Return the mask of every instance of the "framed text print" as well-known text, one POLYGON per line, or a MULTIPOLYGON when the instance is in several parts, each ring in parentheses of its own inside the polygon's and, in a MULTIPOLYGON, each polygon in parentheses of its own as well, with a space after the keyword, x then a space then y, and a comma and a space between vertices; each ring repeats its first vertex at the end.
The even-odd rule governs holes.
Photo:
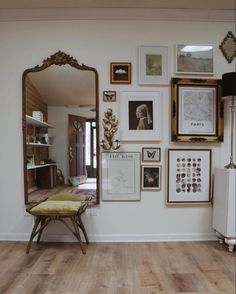
POLYGON ((139 152, 111 152, 107 153, 103 152, 101 161, 102 165, 102 201, 136 201, 140 200, 140 157, 141 157, 139 152))

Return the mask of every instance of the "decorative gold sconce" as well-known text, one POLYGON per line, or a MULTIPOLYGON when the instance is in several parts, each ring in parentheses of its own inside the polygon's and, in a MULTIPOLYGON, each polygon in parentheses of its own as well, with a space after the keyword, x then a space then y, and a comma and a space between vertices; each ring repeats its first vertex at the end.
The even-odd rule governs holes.
POLYGON ((118 120, 117 120, 115 115, 113 115, 113 112, 111 108, 109 108, 105 111, 103 121, 104 135, 105 139, 101 141, 101 147, 105 150, 116 150, 120 148, 119 140, 114 140, 113 142, 113 138, 118 129, 118 120))

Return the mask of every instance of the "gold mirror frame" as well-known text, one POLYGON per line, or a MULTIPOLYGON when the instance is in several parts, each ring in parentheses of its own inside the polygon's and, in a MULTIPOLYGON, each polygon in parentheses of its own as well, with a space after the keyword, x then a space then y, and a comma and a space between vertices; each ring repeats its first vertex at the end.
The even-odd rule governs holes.
POLYGON ((96 69, 92 67, 87 66, 83 64, 80 65, 77 60, 72 57, 61 51, 60 50, 43 61, 42 65, 36 65, 35 67, 27 69, 23 72, 22 79, 22 93, 23 97, 22 102, 22 117, 23 139, 23 155, 24 161, 23 165, 24 171, 24 193, 25 205, 30 204, 28 197, 27 171, 27 158, 26 145, 27 135, 26 130, 27 126, 26 121, 26 78, 28 73, 37 72, 43 71, 53 65, 61 66, 65 65, 69 65, 74 68, 79 70, 86 71, 90 71, 94 72, 95 76, 95 93, 96 105, 95 103, 96 109, 96 124, 97 128, 96 135, 96 146, 97 150, 96 157, 97 162, 96 175, 97 182, 96 187, 96 201, 91 202, 91 204, 99 204, 100 201, 99 196, 100 195, 99 191, 100 189, 99 184, 100 180, 99 179, 99 168, 100 164, 99 159, 100 150, 99 137, 99 113, 98 80, 98 73, 96 69))
MULTIPOLYGON (((221 96, 221 80, 207 79, 198 79, 176 78, 172 78, 171 83, 171 102, 172 106, 171 127, 172 141, 183 142, 206 142, 210 143, 221 142, 223 141, 223 103, 220 98, 221 96), (184 95, 189 95, 184 93, 184 91, 190 91, 189 100, 192 97, 196 97, 196 95, 202 95, 201 98, 207 97, 209 91, 212 96, 214 101, 211 103, 213 104, 210 115, 214 116, 212 119, 212 127, 215 131, 210 134, 204 129, 204 122, 199 123, 199 127, 197 131, 197 124, 193 126, 194 132, 189 131, 187 127, 181 129, 180 125, 186 126, 182 122, 181 118, 185 115, 189 116, 189 113, 184 114, 183 103, 184 95), (200 94, 202 90, 203 94, 200 94)), ((204 103, 210 107, 210 103, 204 103)), ((196 107, 193 112, 193 117, 196 110, 196 107)), ((201 111, 201 107, 199 107, 199 111, 201 111)), ((191 123, 195 120, 193 118, 191 123)), ((190 121, 189 117, 187 121, 190 121)), ((204 112, 202 115, 204 116, 204 112)))

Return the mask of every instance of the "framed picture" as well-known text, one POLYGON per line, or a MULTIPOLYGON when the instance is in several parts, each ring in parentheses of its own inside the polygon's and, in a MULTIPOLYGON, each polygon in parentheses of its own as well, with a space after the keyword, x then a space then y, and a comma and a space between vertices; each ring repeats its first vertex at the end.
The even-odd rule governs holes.
POLYGON ((110 80, 111 84, 131 84, 131 63, 127 63, 123 62, 124 63, 111 63, 110 66, 110 80))
POLYGON ((142 185, 141 189, 143 190, 156 191, 161 189, 161 166, 148 166, 144 165, 146 166, 142 166, 142 175, 141 177, 142 181, 142 185))
POLYGON ((161 128, 162 130, 161 119, 162 108, 161 101, 161 92, 146 92, 121 92, 120 99, 120 139, 124 141, 160 141, 161 137, 161 128))
POLYGON ((236 39, 232 32, 233 31, 229 31, 226 36, 222 42, 219 47, 227 61, 230 63, 232 62, 236 55, 236 39))
POLYGON ((116 100, 116 91, 103 91, 103 101, 106 102, 115 102, 116 100))
POLYGON ((102 155, 102 161, 101 159, 102 167, 102 201, 140 201, 140 152, 112 152, 106 153, 105 151, 102 155))
POLYGON ((168 149, 168 175, 167 198, 167 203, 197 203, 202 202, 202 203, 211 201, 211 149, 168 149))
POLYGON ((223 142, 223 103, 220 98, 221 84, 221 80, 207 79, 192 79, 172 78, 171 84, 172 96, 172 141, 180 141, 191 142, 195 141, 200 142, 223 142))
POLYGON ((151 147, 143 147, 142 150, 142 161, 149 162, 160 162, 161 158, 161 148, 151 147))
POLYGON ((211 45, 204 45, 184 44, 180 44, 176 45, 176 73, 179 74, 194 74, 209 75, 213 75, 214 73, 214 47, 211 45))
POLYGON ((169 83, 168 78, 168 47, 166 46, 139 46, 139 84, 142 85, 149 85, 162 84, 164 85, 169 83))

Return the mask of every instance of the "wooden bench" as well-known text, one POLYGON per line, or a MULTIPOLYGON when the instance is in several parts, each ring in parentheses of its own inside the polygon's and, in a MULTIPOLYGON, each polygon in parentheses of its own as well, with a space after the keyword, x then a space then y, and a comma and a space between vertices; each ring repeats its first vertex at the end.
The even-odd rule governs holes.
POLYGON ((50 198, 36 205, 25 210, 29 213, 35 217, 34 222, 34 226, 31 233, 30 238, 28 242, 26 253, 29 253, 32 243, 33 239, 38 235, 37 239, 37 243, 39 243, 43 231, 48 225, 52 221, 58 221, 62 222, 77 239, 83 254, 87 253, 86 252, 80 234, 80 230, 82 231, 87 245, 89 242, 87 234, 81 218, 81 216, 85 211, 88 205, 88 201, 83 201, 84 198, 72 196, 65 197, 65 195, 58 195, 60 194, 49 197, 50 198), (66 219, 70 221, 70 225, 66 219))

